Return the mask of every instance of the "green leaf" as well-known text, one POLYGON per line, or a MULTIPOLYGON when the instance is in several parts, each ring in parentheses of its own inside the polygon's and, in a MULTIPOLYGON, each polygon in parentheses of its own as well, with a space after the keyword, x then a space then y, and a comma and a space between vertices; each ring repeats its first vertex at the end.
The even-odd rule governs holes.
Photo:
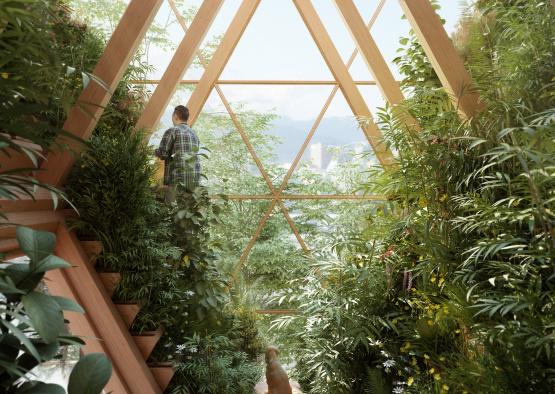
MULTIPOLYGON (((59 342, 53 342, 52 344, 38 343, 36 347, 41 357, 42 362, 50 361, 55 358, 58 353, 60 346, 59 342)), ((18 365, 25 369, 25 370, 30 371, 40 364, 37 360, 28 353, 23 353, 18 359, 18 365)))
POLYGON ((45 273, 31 273, 29 264, 13 264, 8 266, 5 271, 13 281, 20 290, 26 291, 30 291, 35 289, 43 278, 45 273))
MULTIPOLYGON (((8 362, 1 359, 0 360, 0 368, 4 370, 13 376, 18 377, 23 377, 26 375, 27 371, 23 368, 16 364, 12 362, 8 362)), ((9 380, 18 380, 12 378, 9 380)), ((6 377, 6 374, 2 376, 6 377)), ((3 382, 4 384, 7 382, 3 382)))
POLYGON ((32 268, 34 272, 41 273, 39 272, 44 272, 60 268, 69 268, 72 266, 68 262, 54 255, 50 255, 41 261, 33 268, 32 268))
POLYGON ((71 336, 59 336, 58 341, 62 344, 66 345, 79 346, 84 346, 85 342, 81 339, 77 337, 71 336))
POLYGON ((24 294, 24 292, 17 288, 12 278, 8 276, 4 277, 0 277, 0 293, 7 294, 24 294))
POLYGON ((52 254, 56 240, 56 236, 52 233, 48 232, 34 230, 30 228, 22 227, 18 227, 16 231, 17 239, 22 250, 31 260, 31 264, 39 262, 52 254))
POLYGON ((21 343, 16 336, 10 333, 6 333, 0 336, 0 359, 8 360, 16 360, 20 352, 21 347, 21 343))
POLYGON ((58 353, 60 349, 60 343, 57 341, 55 341, 49 344, 43 343, 41 343, 36 345, 36 347, 43 361, 48 361, 54 358, 58 353))
POLYGON ((82 77, 83 89, 84 89, 88 86, 90 82, 90 78, 88 74, 86 73, 82 73, 82 77))
POLYGON ((218 307, 217 306, 217 303, 214 297, 210 296, 206 299, 208 303, 208 304, 214 308, 218 307))
POLYGON ((85 310, 77 303, 73 300, 67 298, 55 296, 51 296, 58 304, 62 310, 77 312, 83 314, 85 313, 85 310))
POLYGON ((41 362, 40 356, 37 349, 29 339, 20 329, 4 319, 0 319, 0 323, 4 325, 12 334, 18 338, 18 339, 33 356, 37 361, 41 362))
POLYGON ((98 353, 92 353, 83 357, 75 366, 70 376, 68 388, 68 394, 100 394, 111 377, 112 371, 112 367, 111 363, 104 354, 98 353))
POLYGON ((34 291, 22 297, 22 302, 28 315, 36 330, 46 343, 50 343, 56 340, 60 334, 64 331, 64 320, 61 307, 53 298, 47 295, 34 291))

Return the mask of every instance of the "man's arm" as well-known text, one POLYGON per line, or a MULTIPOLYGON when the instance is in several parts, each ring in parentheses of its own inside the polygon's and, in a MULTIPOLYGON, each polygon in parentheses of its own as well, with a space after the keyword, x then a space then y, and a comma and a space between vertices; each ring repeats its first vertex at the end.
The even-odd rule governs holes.
POLYGON ((171 129, 166 130, 160 143, 159 148, 155 150, 155 155, 162 160, 167 160, 171 156, 171 152, 173 144, 174 144, 175 136, 174 128, 169 128, 171 129))

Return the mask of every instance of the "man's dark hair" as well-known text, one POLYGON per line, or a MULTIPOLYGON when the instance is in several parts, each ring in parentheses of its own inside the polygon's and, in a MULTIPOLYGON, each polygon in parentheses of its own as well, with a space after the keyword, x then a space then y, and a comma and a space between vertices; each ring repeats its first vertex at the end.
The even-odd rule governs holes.
POLYGON ((174 110, 174 114, 181 120, 187 122, 189 118, 189 109, 186 107, 182 105, 178 105, 174 110))

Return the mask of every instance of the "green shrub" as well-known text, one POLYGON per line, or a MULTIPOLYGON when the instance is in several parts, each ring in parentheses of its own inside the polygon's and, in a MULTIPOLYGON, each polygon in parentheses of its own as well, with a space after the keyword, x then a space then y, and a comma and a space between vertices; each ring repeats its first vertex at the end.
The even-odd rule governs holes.
POLYGON ((96 262, 99 270, 122 272, 122 277, 114 296, 118 301, 140 302, 141 310, 131 330, 142 332, 164 326, 164 334, 150 359, 154 362, 179 361, 179 366, 171 387, 175 390, 183 390, 190 385, 203 385, 201 365, 180 357, 178 348, 185 338, 200 335, 209 339, 212 334, 221 340, 230 337, 225 347, 213 354, 207 354, 208 360, 230 368, 231 377, 217 374, 213 376, 212 387, 227 387, 229 379, 240 381, 245 385, 253 379, 252 371, 260 369, 251 365, 261 347, 254 324, 245 316, 236 316, 234 310, 229 307, 230 300, 226 279, 216 264, 218 249, 208 230, 218 222, 223 202, 212 201, 206 188, 200 186, 194 190, 180 190, 175 204, 169 205, 163 202, 160 193, 153 181, 155 172, 152 150, 141 133, 135 132, 134 126, 143 103, 141 96, 124 81, 118 88, 94 132, 87 149, 80 157, 69 178, 66 189, 69 197, 79 210, 79 217, 71 224, 82 236, 101 240, 105 249, 96 262))
POLYGON ((67 44, 66 36, 79 28, 70 21, 67 10, 58 1, 42 0, 12 0, 4 3, 0 10, 0 153, 6 161, 16 153, 30 158, 29 168, 0 169, 0 198, 14 200, 20 198, 22 193, 29 195, 39 186, 50 191, 55 202, 63 194, 61 191, 49 185, 41 184, 31 170, 39 167, 46 153, 53 149, 60 149, 67 142, 64 138, 70 135, 61 129, 67 110, 75 102, 76 97, 84 84, 91 79, 91 75, 77 70, 83 70, 81 62, 75 62, 73 58, 67 56, 75 47, 67 44), (16 143, 15 137, 32 142, 39 147, 24 147, 16 143))
POLYGON ((69 179, 67 193, 78 208, 80 216, 73 224, 82 236, 102 240, 105 249, 97 262, 98 269, 122 272, 123 276, 114 296, 119 300, 141 302, 142 309, 132 328, 138 331, 153 329, 163 325, 166 331, 152 356, 153 361, 167 361, 180 362, 171 387, 179 392, 189 385, 203 385, 202 365, 181 357, 178 348, 186 337, 203 334, 202 338, 218 335, 219 341, 229 337, 224 348, 215 353, 207 353, 204 358, 220 366, 217 373, 211 375, 212 387, 228 387, 230 381, 252 382, 259 367, 250 364, 261 350, 256 329, 248 316, 241 317, 228 308, 229 298, 227 283, 215 264, 217 250, 211 243, 207 228, 218 221, 220 204, 212 202, 205 188, 200 187, 192 191, 180 191, 177 196, 177 203, 169 206, 162 202, 155 187, 151 184, 154 173, 151 149, 145 144, 143 136, 128 128, 110 130, 107 122, 91 138, 88 150, 82 155, 69 179), (222 369, 230 368, 229 377, 222 369))
POLYGON ((480 1, 461 27, 468 30, 457 39, 487 107, 470 122, 461 121, 415 39, 402 42, 405 46, 397 60, 406 76, 403 86, 411 95, 404 106, 419 121, 422 131, 407 130, 399 116, 387 108, 377 115, 388 145, 398 154, 398 165, 386 174, 377 172, 367 191, 387 194, 391 199, 388 208, 376 211, 364 234, 366 243, 354 239, 348 253, 340 254, 336 266, 341 267, 341 280, 330 280, 329 268, 316 270, 314 276, 292 283, 303 290, 295 297, 302 316, 279 319, 273 327, 283 327, 285 336, 291 337, 293 332, 305 332, 303 340, 297 341, 299 381, 308 392, 390 392, 437 393, 499 393, 552 392, 555 383, 553 330, 555 285, 553 271, 554 256, 555 120, 553 72, 555 11, 547 1, 480 1), (369 268, 376 283, 364 289, 369 268), (355 346, 357 327, 362 332, 359 347, 355 346), (348 280, 366 278, 356 285, 348 280))
POLYGON ((221 394, 233 393, 238 394, 253 394, 253 389, 262 376, 262 364, 250 361, 246 354, 238 351, 232 342, 226 336, 200 336, 196 334, 191 337, 184 338, 183 343, 178 345, 179 359, 176 365, 180 380, 173 383, 176 387, 169 392, 173 394, 181 393, 186 394, 200 393, 221 394))

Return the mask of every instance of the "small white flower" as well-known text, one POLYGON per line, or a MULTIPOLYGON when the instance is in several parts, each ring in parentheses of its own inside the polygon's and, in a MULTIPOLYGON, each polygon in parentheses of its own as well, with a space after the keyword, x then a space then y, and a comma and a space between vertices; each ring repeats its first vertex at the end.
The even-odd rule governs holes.
POLYGON ((190 353, 194 353, 198 352, 198 348, 195 346, 193 346, 188 349, 188 350, 190 353))
POLYGON ((383 365, 385 368, 390 368, 394 366, 395 366, 396 363, 395 360, 391 359, 387 360, 383 363, 383 365))
POLYGON ((393 393, 395 394, 399 394, 404 393, 404 389, 401 387, 396 387, 393 389, 393 393))

